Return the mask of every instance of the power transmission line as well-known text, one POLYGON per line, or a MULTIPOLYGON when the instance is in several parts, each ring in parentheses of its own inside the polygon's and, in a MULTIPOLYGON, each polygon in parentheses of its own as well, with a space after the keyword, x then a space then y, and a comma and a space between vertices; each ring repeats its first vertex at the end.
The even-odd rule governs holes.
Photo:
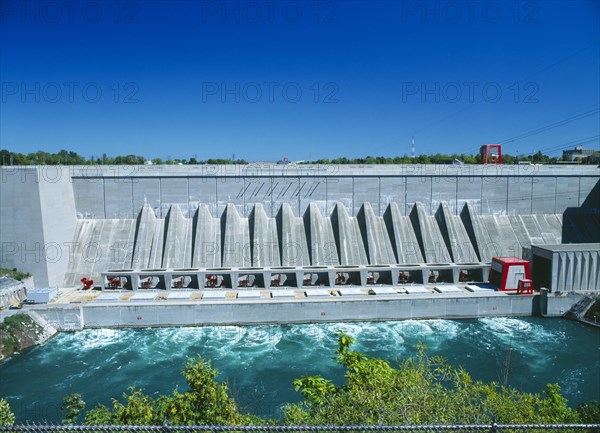
POLYGON ((512 137, 498 142, 500 144, 504 144, 515 141, 535 135, 539 134, 566 124, 588 117, 600 112, 600 108, 595 108, 595 109, 582 113, 572 116, 550 124, 512 137))
POLYGON ((566 143, 549 147, 544 149, 540 149, 541 152, 553 152, 566 149, 577 146, 593 142, 597 142, 600 137, 600 135, 597 135, 585 138, 584 138, 566 143))

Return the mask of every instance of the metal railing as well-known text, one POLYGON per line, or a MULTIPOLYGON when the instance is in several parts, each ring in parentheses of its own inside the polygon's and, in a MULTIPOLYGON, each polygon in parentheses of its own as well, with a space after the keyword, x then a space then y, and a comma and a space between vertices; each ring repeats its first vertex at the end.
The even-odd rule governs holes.
POLYGON ((473 432, 490 433, 506 433, 510 432, 525 433, 557 432, 578 433, 600 433, 600 424, 495 424, 451 425, 425 425, 385 426, 364 425, 348 426, 196 426, 172 426, 167 424, 160 426, 108 426, 54 425, 31 424, 5 427, 0 427, 0 432, 29 432, 34 433, 73 432, 93 432, 98 433, 121 432, 125 433, 132 432, 160 432, 164 433, 173 432, 200 433, 376 433, 380 432, 391 433, 439 433, 469 433, 473 432))

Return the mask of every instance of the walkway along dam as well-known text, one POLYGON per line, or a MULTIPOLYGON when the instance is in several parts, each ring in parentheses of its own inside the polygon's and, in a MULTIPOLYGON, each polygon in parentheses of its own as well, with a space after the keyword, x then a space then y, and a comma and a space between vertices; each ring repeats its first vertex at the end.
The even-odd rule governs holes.
POLYGON ((205 289, 334 287, 342 277, 344 284, 361 287, 371 284, 394 287, 399 284, 458 283, 466 280, 486 281, 492 256, 530 257, 532 245, 554 245, 563 243, 600 242, 600 168, 592 166, 421 165, 339 166, 249 164, 238 166, 48 166, 0 168, 0 266, 32 272, 37 286, 79 287, 83 276, 105 286, 118 277, 120 289, 137 291, 141 289, 205 289))

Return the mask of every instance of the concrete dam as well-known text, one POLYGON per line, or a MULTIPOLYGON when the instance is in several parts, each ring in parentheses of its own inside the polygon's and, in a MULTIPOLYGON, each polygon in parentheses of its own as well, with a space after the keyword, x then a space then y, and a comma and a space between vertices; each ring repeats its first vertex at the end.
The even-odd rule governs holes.
POLYGON ((426 264, 456 266, 461 269, 491 262, 492 256, 529 256, 531 245, 600 241, 600 169, 590 166, 456 166, 446 165, 334 166, 252 164, 240 166, 49 166, 0 168, 0 239, 1 249, 0 266, 25 270, 33 274, 37 285, 79 286, 82 276, 99 282, 104 272, 183 270, 235 269, 249 273, 259 270, 305 269, 318 275, 320 268, 377 267, 426 264))

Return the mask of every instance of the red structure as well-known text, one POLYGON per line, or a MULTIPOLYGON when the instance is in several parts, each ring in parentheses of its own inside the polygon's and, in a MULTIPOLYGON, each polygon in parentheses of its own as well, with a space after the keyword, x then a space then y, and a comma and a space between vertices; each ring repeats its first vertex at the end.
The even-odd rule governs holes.
POLYGON ((482 164, 502 164, 502 153, 500 144, 488 144, 481 146, 480 151, 481 158, 482 164))
POLYGON ((207 287, 211 288, 215 288, 217 284, 218 280, 218 279, 217 275, 211 274, 212 275, 207 275, 206 279, 207 279, 206 283, 207 287))
POLYGON ((84 277, 80 280, 83 284, 83 290, 88 290, 93 287, 94 281, 90 279, 84 277))
POLYGON ((514 257, 493 257, 489 279, 491 284, 496 285, 499 291, 514 291, 519 294, 524 293, 533 294, 533 284, 530 278, 530 262, 525 260, 514 257))

